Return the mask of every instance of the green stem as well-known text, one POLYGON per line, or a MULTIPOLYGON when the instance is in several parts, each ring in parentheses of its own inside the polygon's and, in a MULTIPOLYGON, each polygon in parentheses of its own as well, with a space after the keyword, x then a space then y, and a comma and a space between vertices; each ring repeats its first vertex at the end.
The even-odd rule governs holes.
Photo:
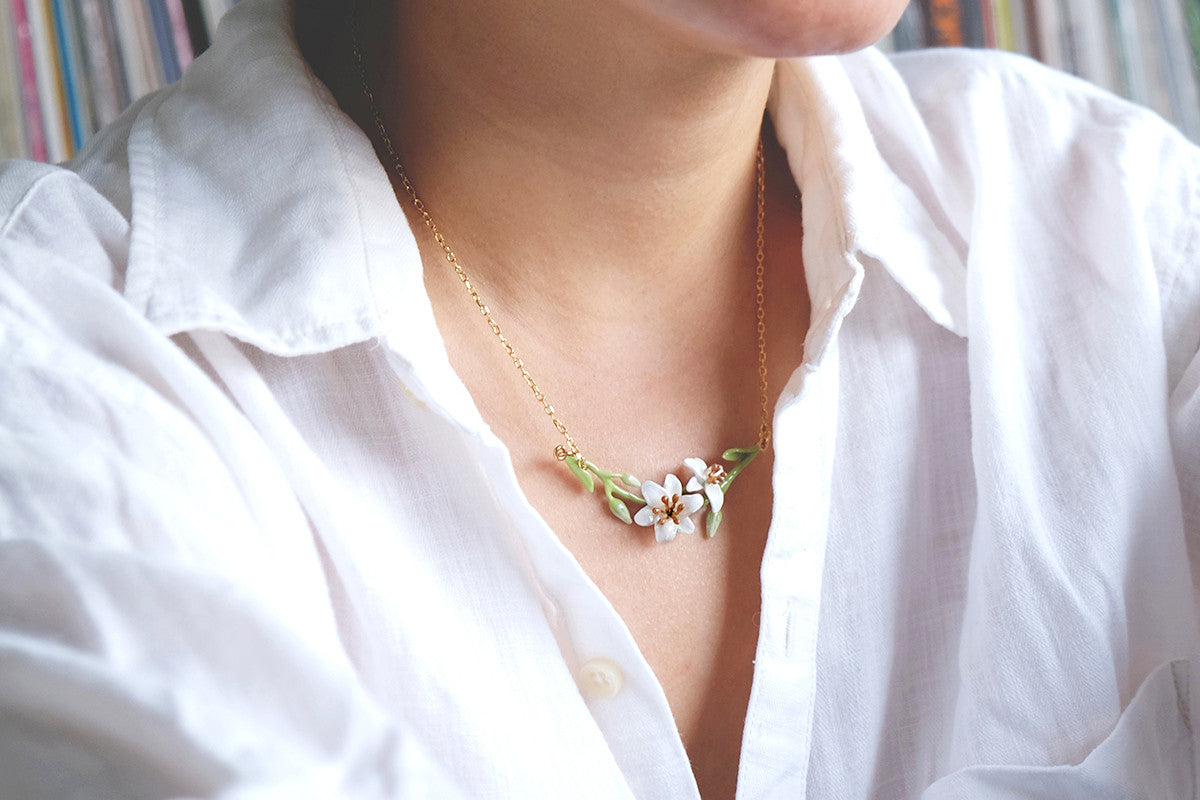
POLYGON ((607 471, 600 468, 592 462, 584 461, 582 466, 599 478, 606 489, 606 494, 614 494, 624 500, 645 504, 645 500, 639 496, 627 490, 620 484, 637 486, 632 475, 625 473, 616 473, 607 471))
POLYGON ((722 459, 735 463, 727 472, 725 477, 720 484, 723 492, 727 491, 732 482, 762 450, 757 446, 750 448, 734 448, 723 452, 722 459))

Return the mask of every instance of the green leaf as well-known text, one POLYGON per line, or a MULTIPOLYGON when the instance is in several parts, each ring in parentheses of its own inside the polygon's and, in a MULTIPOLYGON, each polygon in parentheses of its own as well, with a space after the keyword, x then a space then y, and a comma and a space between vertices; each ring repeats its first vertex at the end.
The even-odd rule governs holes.
POLYGON ((585 489, 589 492, 594 492, 595 481, 591 473, 584 468, 580 463, 578 457, 574 456, 568 456, 564 460, 570 470, 580 481, 585 489))
POLYGON ((711 538, 715 536, 723 518, 723 512, 715 512, 710 509, 706 517, 705 530, 706 538, 711 538))
POLYGON ((626 524, 632 524, 632 518, 626 504, 616 497, 610 497, 609 502, 609 508, 613 515, 626 524))
POLYGON ((758 454, 760 450, 757 446, 748 448, 732 448, 727 450, 722 454, 722 458, 727 461, 734 462, 739 462, 753 456, 758 454))

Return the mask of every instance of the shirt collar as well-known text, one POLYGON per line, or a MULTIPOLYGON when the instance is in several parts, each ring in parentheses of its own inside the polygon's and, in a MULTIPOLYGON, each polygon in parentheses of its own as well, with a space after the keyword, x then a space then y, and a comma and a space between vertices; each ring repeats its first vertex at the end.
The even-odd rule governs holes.
MULTIPOLYGON (((871 261, 885 268, 934 322, 960 335, 966 335, 966 244, 949 225, 936 223, 941 215, 935 190, 922 191, 920 197, 883 156, 881 146, 909 156, 909 141, 927 141, 922 123, 911 105, 895 99, 908 96, 898 76, 878 50, 871 49, 850 55, 779 61, 768 108, 803 199, 805 235, 804 258, 813 313, 808 360, 816 359, 836 334, 834 319, 842 318, 855 301, 865 262, 871 261), (875 118, 868 118, 868 110, 877 107, 875 118)), ((915 173, 931 184, 942 183, 935 157, 925 152, 915 173)))
MULTIPOLYGON (((134 219, 126 295, 165 334, 200 328, 222 330, 267 351, 287 355, 317 352, 384 336, 403 359, 433 370, 447 363, 424 287, 416 242, 368 138, 346 117, 303 59, 295 42, 288 0, 246 0, 228 14, 209 54, 196 62, 181 82, 144 107, 131 129, 129 150, 134 219)), ((883 160, 850 74, 891 73, 876 53, 847 57, 826 57, 780 62, 769 108, 805 202, 806 267, 817 330, 823 314, 840 318, 853 303, 864 257, 880 261, 936 322, 961 334, 965 331, 965 273, 961 251, 940 230, 925 207, 883 160)), ((823 340, 809 343, 815 353, 837 332, 826 325, 823 340)))
POLYGON ((376 334, 391 305, 386 298, 422 296, 419 273, 396 266, 418 261, 415 243, 368 141, 349 121, 301 57, 292 32, 290 5, 283 0, 242 3, 227 16, 208 56, 198 60, 180 83, 142 113, 131 130, 129 150, 133 203, 133 227, 127 293, 155 324, 170 332, 199 327, 219 327, 266 349, 286 354, 327 349, 376 334))

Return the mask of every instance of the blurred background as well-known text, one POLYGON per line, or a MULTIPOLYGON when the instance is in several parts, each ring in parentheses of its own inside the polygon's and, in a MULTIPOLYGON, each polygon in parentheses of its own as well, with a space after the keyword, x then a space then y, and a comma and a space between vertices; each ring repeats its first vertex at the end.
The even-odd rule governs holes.
MULTIPOLYGON (((179 78, 190 62, 208 47, 221 17, 237 0, 0 0, 0 157, 21 157, 57 162, 71 158, 91 133, 108 123, 140 96, 179 78)), ((998 48, 1028 55, 1153 109, 1200 143, 1200 0, 913 0, 895 30, 878 45, 886 51, 953 46, 998 48)))

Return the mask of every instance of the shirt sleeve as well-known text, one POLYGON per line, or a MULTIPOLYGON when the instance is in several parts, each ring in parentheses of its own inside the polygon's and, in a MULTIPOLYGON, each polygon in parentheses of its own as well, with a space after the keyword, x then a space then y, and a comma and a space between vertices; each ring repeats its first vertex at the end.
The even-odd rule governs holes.
POLYGON ((8 189, 10 216, 0 219, 0 798, 365 798, 458 797, 444 754, 431 751, 367 695, 340 646, 321 561, 302 510, 253 432, 214 384, 176 346, 131 312, 113 287, 125 249, 126 222, 72 178, 50 172, 24 184, 15 200, 0 174, 0 200, 8 189))

